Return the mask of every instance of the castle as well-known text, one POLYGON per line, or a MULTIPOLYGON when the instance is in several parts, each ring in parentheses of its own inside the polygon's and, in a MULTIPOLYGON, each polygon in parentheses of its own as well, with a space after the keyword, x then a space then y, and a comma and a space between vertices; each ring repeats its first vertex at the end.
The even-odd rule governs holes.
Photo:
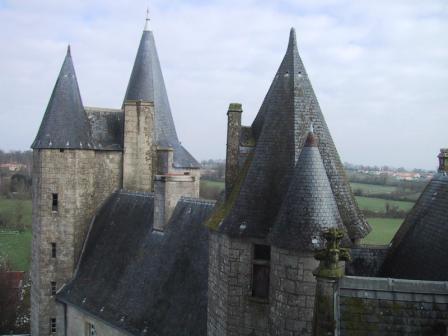
POLYGON ((228 111, 225 196, 217 203, 199 198, 200 165, 181 144, 177 136, 152 32, 145 26, 121 110, 83 107, 69 48, 34 144, 32 283, 32 335, 378 335, 445 335, 448 322, 448 250, 444 246, 444 238, 448 236, 445 210, 448 203, 447 154, 441 153, 439 174, 431 181, 389 247, 371 247, 360 244, 371 229, 356 204, 339 157, 298 51, 295 32, 291 30, 287 51, 252 126, 241 125, 242 105, 230 103, 228 111))

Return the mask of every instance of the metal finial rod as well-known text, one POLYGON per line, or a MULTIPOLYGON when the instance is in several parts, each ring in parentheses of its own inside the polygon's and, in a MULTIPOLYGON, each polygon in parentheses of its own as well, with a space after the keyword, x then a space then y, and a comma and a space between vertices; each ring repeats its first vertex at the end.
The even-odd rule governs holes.
POLYGON ((146 13, 145 25, 144 30, 147 31, 149 30, 149 23, 150 19, 149 12, 149 8, 147 8, 146 13))

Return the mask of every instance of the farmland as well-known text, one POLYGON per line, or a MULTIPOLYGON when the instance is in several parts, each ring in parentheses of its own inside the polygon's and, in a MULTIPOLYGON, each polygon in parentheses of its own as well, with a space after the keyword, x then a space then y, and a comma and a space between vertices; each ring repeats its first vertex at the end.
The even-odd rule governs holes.
POLYGON ((31 244, 31 200, 12 199, 0 198, 0 220, 2 225, 0 227, 0 258, 8 260, 13 270, 21 271, 25 271, 29 268, 31 244))
MULTIPOLYGON (((30 261, 31 239, 31 200, 26 200, 10 199, 0 198, 0 218, 6 222, 17 223, 18 221, 23 230, 20 230, 2 227, 0 230, 0 257, 5 257, 7 256, 14 270, 28 270, 30 261)), ((356 196, 357 201, 361 210, 366 211, 370 211, 369 214, 376 213, 382 216, 372 216, 367 219, 373 230, 362 242, 366 244, 388 244, 399 227, 404 218, 384 218, 384 213, 386 210, 386 203, 390 207, 397 207, 399 210, 408 211, 412 208, 414 202, 404 201, 396 201, 364 196, 356 196)), ((364 195, 381 193, 385 194, 394 192, 396 187, 374 185, 358 183, 351 183, 352 189, 356 189, 363 190, 364 195)), ((224 188, 224 183, 219 181, 201 180, 201 189, 210 189, 215 190, 218 195, 224 188)))
MULTIPOLYGON (((393 186, 388 186, 358 183, 351 183, 352 190, 361 190, 364 196, 355 196, 359 207, 363 211, 370 216, 366 219, 372 227, 372 231, 363 241, 364 244, 373 244, 375 245, 388 244, 391 240, 401 224, 404 218, 387 218, 387 208, 395 208, 402 213, 406 213, 413 207, 414 203, 409 201, 386 200, 382 198, 370 197, 367 195, 390 194, 396 192, 397 188, 393 186)), ((219 192, 224 189, 224 182, 204 180, 201 180, 201 186, 202 190, 209 189, 214 189, 219 192)), ((418 193, 415 197, 417 199, 418 193)))

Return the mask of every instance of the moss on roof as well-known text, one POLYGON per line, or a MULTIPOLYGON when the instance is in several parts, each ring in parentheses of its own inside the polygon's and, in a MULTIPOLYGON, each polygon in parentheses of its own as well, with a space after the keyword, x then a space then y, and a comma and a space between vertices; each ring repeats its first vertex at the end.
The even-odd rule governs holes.
POLYGON ((224 201, 216 206, 214 211, 209 219, 206 223, 207 227, 213 230, 218 230, 219 226, 222 221, 228 214, 233 207, 239 194, 242 184, 244 181, 248 171, 253 158, 253 153, 250 153, 247 158, 239 174, 236 182, 228 198, 224 201))

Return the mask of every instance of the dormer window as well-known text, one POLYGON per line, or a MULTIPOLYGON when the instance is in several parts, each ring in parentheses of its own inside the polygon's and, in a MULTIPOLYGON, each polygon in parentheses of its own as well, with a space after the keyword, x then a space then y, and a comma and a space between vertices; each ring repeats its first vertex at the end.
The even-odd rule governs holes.
POLYGON ((259 298, 259 299, 268 300, 269 296, 269 289, 270 267, 270 246, 268 245, 254 244, 253 248, 252 287, 252 297, 259 298))

